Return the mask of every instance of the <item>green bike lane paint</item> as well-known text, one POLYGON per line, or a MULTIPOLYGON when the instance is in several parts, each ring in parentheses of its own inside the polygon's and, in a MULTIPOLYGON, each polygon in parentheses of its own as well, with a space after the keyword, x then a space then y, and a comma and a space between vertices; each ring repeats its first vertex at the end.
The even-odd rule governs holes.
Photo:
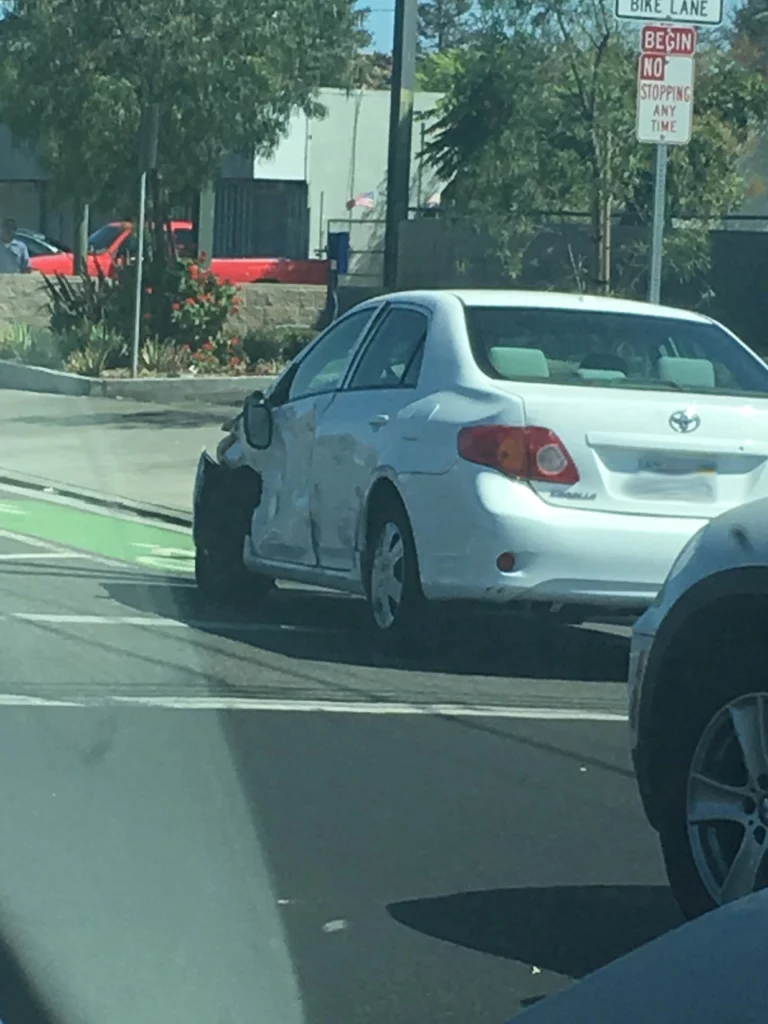
POLYGON ((0 528, 18 535, 31 537, 160 572, 190 574, 194 571, 194 548, 190 532, 102 511, 93 511, 76 505, 19 496, 14 492, 0 491, 0 528))

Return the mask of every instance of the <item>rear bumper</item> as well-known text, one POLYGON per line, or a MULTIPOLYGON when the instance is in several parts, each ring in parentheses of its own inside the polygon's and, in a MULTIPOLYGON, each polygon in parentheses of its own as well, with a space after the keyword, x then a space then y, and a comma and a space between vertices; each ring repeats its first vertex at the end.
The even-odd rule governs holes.
POLYGON ((706 523, 706 519, 631 515, 585 511, 548 505, 526 484, 467 463, 440 477, 410 477, 403 488, 414 529, 425 596, 437 600, 460 599, 502 602, 517 600, 555 604, 574 604, 640 610, 648 606, 654 599, 681 547, 706 523), (502 552, 515 553, 516 571, 502 574, 495 563, 502 552))

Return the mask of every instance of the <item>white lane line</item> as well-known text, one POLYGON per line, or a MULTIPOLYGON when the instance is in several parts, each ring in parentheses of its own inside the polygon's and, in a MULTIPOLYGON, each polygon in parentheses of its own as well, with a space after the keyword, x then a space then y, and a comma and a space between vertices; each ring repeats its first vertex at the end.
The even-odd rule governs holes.
POLYGON ((381 701, 348 702, 324 700, 206 697, 118 696, 113 699, 115 703, 158 708, 200 710, 240 710, 373 715, 418 715, 452 717, 477 717, 544 720, 626 722, 627 714, 580 708, 542 708, 513 706, 436 703, 424 704, 381 701))
POLYGON ((290 632, 335 635, 351 631, 345 629, 274 623, 259 623, 201 620, 182 620, 160 617, 138 616, 111 616, 76 614, 11 613, 5 617, 32 623, 71 625, 134 626, 141 627, 179 629, 217 629, 238 632, 290 632))
POLYGON ((33 537, 7 530, 0 529, 0 539, 7 539, 34 548, 50 551, 57 551, 61 550, 61 546, 33 537))
POLYGON ((46 560, 80 560, 83 556, 75 552, 60 551, 52 550, 50 551, 39 551, 9 554, 5 553, 0 554, 0 561, 15 562, 13 561, 46 560))
POLYGON ((83 702, 75 700, 57 699, 15 694, 0 694, 0 706, 24 706, 47 707, 84 707, 83 702))
POLYGON ((51 552, 64 552, 71 553, 72 557, 98 564, 106 565, 112 568, 119 568, 124 570, 131 567, 130 563, 123 562, 99 556, 83 551, 77 550, 62 544, 57 544, 12 531, 0 529, 0 539, 10 540, 23 545, 51 552))
POLYGON ((112 706, 140 707, 150 709, 210 711, 231 710, 260 712, 325 713, 382 716, 387 715, 468 718, 492 718, 551 721, 611 722, 622 723, 628 721, 625 714, 585 708, 542 708, 492 705, 434 704, 416 704, 381 701, 346 702, 323 700, 300 700, 234 697, 114 696, 72 700, 0 694, 0 705, 20 705, 82 708, 112 706))

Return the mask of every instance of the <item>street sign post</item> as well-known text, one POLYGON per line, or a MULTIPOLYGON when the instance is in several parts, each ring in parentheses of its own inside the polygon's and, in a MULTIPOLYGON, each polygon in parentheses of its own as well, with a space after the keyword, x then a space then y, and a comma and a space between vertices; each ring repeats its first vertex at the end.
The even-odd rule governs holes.
POLYGON ((638 66, 636 130, 638 142, 656 145, 653 212, 648 289, 648 300, 654 303, 660 303, 663 242, 666 202, 666 182, 669 145, 685 145, 691 140, 694 84, 694 57, 697 39, 696 29, 689 26, 667 25, 645 25, 642 30, 641 51, 638 66))
POLYGON ((616 0, 615 13, 617 18, 657 23, 666 22, 681 24, 716 26, 723 22, 723 0, 616 0))

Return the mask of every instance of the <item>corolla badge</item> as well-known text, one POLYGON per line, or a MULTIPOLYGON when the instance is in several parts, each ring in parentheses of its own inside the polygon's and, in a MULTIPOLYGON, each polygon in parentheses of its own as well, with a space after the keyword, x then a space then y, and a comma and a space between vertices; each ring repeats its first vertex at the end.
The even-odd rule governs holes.
POLYGON ((692 410, 678 410, 669 417, 669 424, 674 431, 681 433, 687 433, 695 431, 701 424, 700 416, 692 410))

